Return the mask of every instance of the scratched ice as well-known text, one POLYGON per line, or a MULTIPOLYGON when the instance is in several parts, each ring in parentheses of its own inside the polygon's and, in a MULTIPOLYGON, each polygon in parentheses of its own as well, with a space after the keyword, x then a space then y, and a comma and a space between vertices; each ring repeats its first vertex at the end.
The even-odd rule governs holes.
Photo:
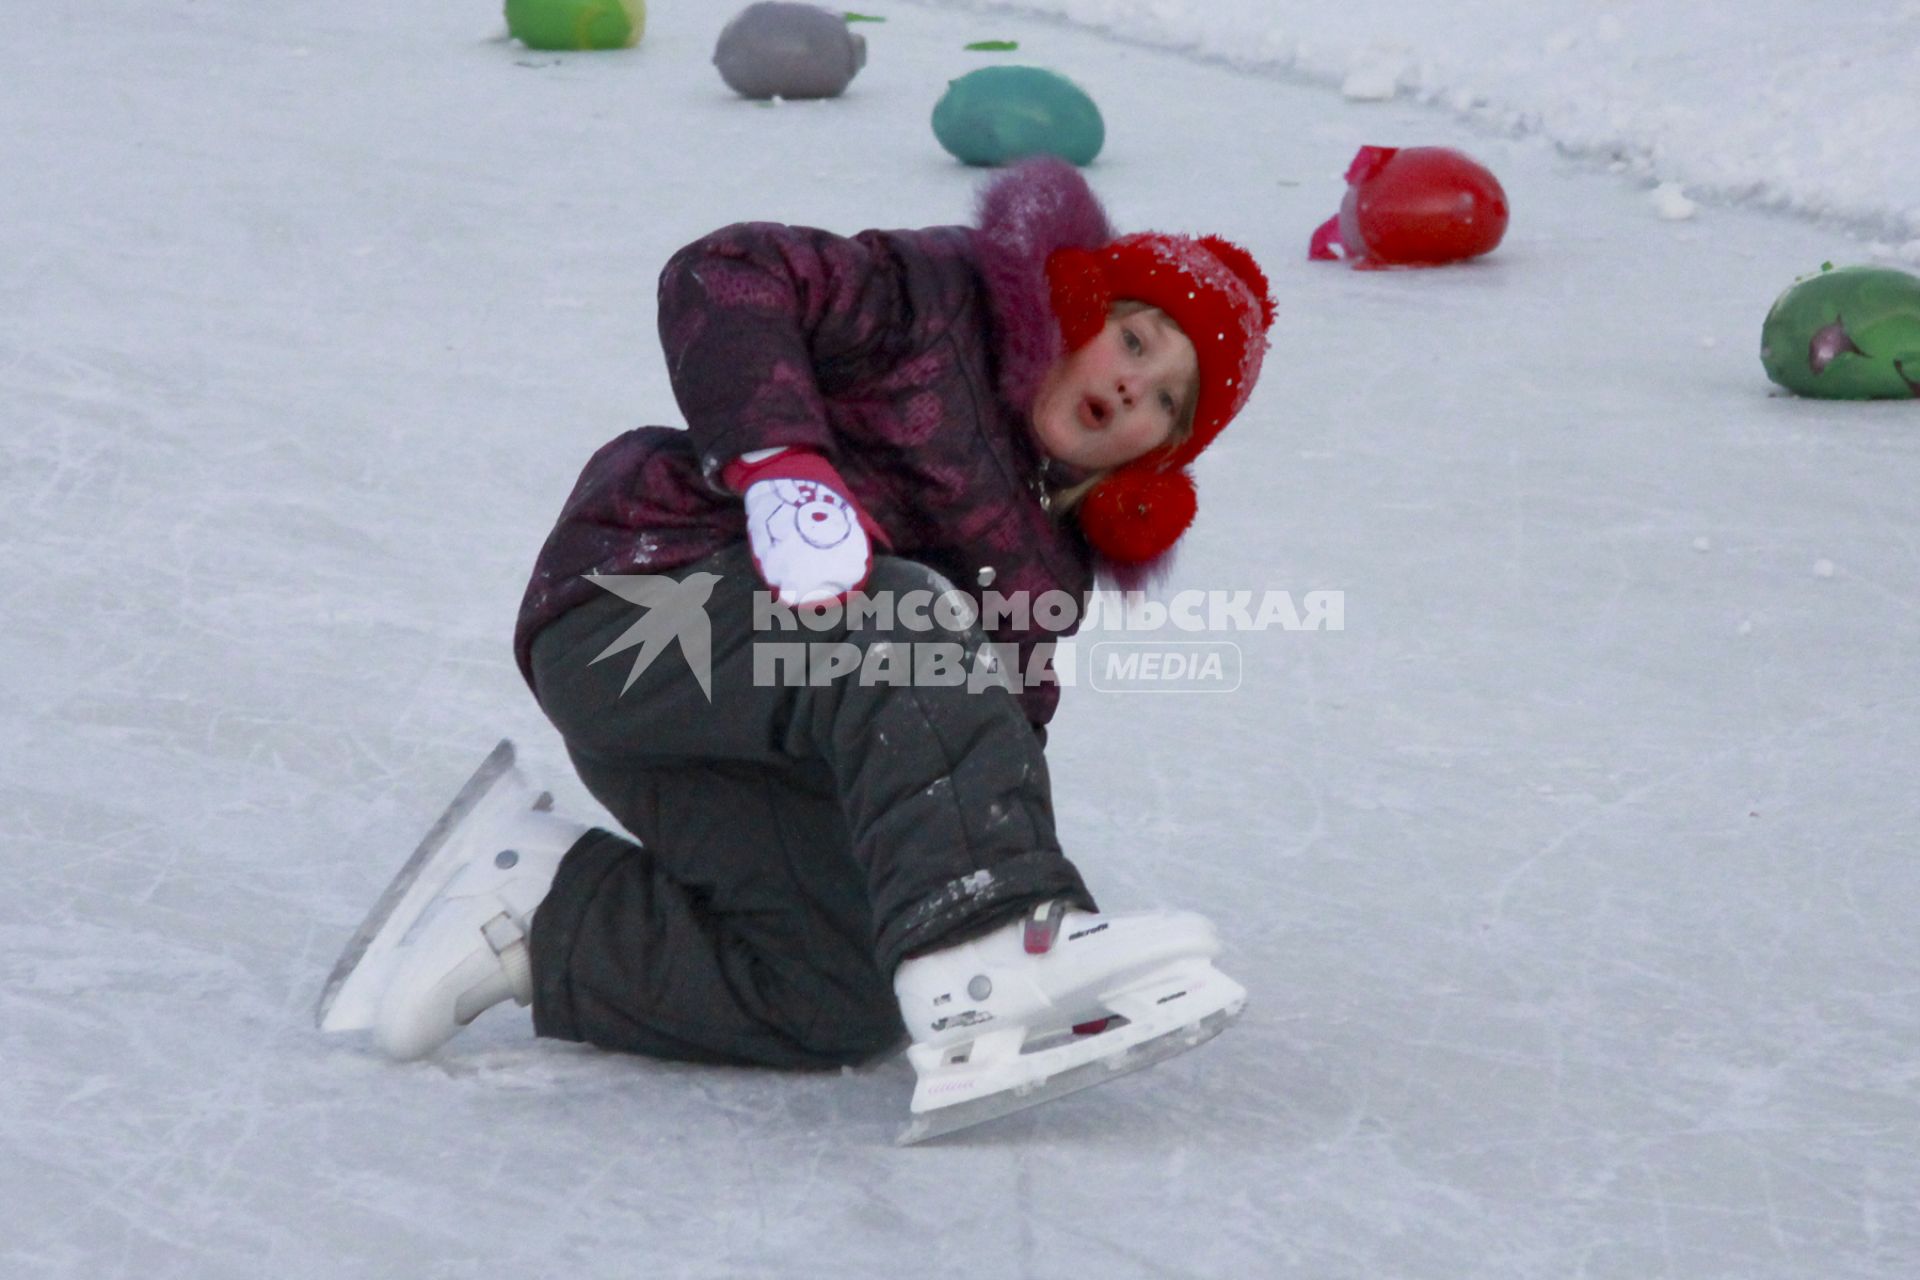
POLYGON ((1920 173, 1874 145, 1905 120, 1920 9, 1894 0, 1853 5, 1795 53, 1783 0, 1734 7, 1491 3, 1047 0, 1032 6, 1116 26, 1123 39, 1004 10, 868 3, 870 63, 844 100, 761 109, 728 95, 707 60, 730 7, 657 4, 638 50, 562 58, 489 39, 497 6, 103 0, 45 7, 0 76, 0 544, 0 933, 0 1275, 68 1280, 333 1280, 396 1276, 1293 1276, 1322 1280, 1807 1280, 1920 1275, 1920 859, 1920 680, 1920 421, 1912 404, 1832 405, 1770 396, 1756 357, 1760 317, 1779 288, 1824 260, 1913 262, 1920 173), (531 1039, 524 1013, 493 1012, 438 1059, 401 1068, 310 1029, 312 999, 343 939, 461 778, 503 734, 565 808, 587 804, 512 664, 507 635, 531 559, 588 453, 631 425, 679 421, 654 338, 652 280, 671 249, 722 222, 763 217, 846 229, 965 220, 978 177, 938 152, 925 120, 939 89, 996 37, 1081 82, 1106 110, 1110 144, 1091 174, 1121 224, 1219 231, 1249 244, 1277 285, 1276 353, 1255 404, 1198 469, 1204 504, 1174 587, 1345 592, 1345 630, 1240 632, 1241 685, 1217 698, 1068 688, 1047 749, 1062 836, 1104 904, 1192 906, 1215 918, 1252 1004, 1234 1029, 1190 1056, 935 1147, 894 1149, 911 1085, 905 1063, 798 1076, 648 1063, 531 1039), (1502 176, 1516 215, 1498 255, 1454 272, 1364 274, 1304 261, 1356 146, 1422 142, 1466 147, 1502 176), (1337 89, 1363 61, 1435 97, 1356 104, 1337 89), (1655 181, 1684 181, 1694 217, 1662 222, 1646 196, 1655 181), (1360 29, 1405 32, 1405 48, 1342 51, 1360 29), (1776 199, 1854 219, 1822 226, 1761 208, 1776 199))

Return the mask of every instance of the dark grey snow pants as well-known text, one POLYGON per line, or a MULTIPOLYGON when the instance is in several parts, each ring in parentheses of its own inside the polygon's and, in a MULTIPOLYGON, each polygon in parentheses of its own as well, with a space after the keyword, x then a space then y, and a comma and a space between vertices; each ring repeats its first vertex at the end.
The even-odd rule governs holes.
MULTIPOLYGON (((677 645, 657 655, 623 694, 636 651, 591 661, 647 612, 611 594, 566 613, 539 634, 532 649, 537 698, 562 735, 583 783, 638 841, 596 829, 570 851, 532 926, 536 1032, 666 1059, 798 1067, 856 1062, 894 1048, 904 1036, 890 976, 903 956, 975 934, 1054 896, 1093 908, 1080 875, 1057 847, 1042 745, 1008 690, 866 682, 851 676, 801 687, 755 679, 755 643, 962 643, 970 654, 986 641, 981 631, 908 631, 900 625, 754 634, 752 596, 761 588, 744 542, 672 575, 719 574, 705 605, 711 633, 711 703, 677 645)), ((913 561, 878 558, 866 593, 941 590, 941 579, 913 561)))

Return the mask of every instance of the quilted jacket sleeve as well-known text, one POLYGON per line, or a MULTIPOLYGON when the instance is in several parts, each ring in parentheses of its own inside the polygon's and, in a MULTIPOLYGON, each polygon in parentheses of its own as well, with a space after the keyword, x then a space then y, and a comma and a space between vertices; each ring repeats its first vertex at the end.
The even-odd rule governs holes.
POLYGON ((912 349, 918 335, 909 266, 885 233, 868 232, 852 237, 772 223, 743 223, 721 229, 678 251, 664 267, 659 284, 659 326, 673 391, 689 426, 704 474, 716 484, 719 470, 745 452, 782 446, 810 449, 832 459, 836 451, 821 388, 837 366, 862 367, 912 349))

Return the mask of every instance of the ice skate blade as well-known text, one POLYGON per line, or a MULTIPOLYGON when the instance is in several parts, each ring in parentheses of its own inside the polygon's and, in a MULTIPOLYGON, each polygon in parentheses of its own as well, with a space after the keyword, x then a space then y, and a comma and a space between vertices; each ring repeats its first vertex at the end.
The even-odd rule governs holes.
POLYGON ((349 940, 326 981, 316 1007, 316 1026, 325 1031, 361 1030, 371 1027, 387 965, 380 962, 390 957, 396 939, 381 936, 417 884, 425 892, 433 886, 431 876, 422 884, 422 876, 448 846, 449 838, 516 762, 512 741, 503 739, 494 747, 424 837, 349 940))
POLYGON ((1237 1018, 1245 1005, 1241 1002, 1127 1048, 1115 1057, 1097 1059, 1066 1070, 1024 1090, 1016 1088, 915 1115, 896 1140, 896 1146, 914 1145, 1009 1115, 1096 1085, 1104 1084, 1182 1054, 1215 1037, 1237 1018))

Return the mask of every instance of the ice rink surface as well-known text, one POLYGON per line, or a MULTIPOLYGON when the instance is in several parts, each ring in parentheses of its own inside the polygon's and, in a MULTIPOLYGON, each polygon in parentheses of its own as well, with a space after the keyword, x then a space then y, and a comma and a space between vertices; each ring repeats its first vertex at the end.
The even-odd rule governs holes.
POLYGON ((1795 275, 1871 252, 1841 230, 1723 204, 1665 222, 1633 176, 1407 102, 1368 103, 1036 19, 876 3, 868 66, 841 101, 757 106, 730 97, 707 61, 728 9, 658 3, 639 50, 562 58, 495 39, 491 7, 106 0, 40 12, 1 84, 0 289, 0 875, 0 1273, 43 1278, 1143 1276, 1403 1280, 1893 1280, 1920 1272, 1920 787, 1920 405, 1819 403, 1772 394, 1756 359, 1761 315, 1795 275), (1241 633, 1242 683, 1232 695, 1164 697, 1068 689, 1049 749, 1063 838, 1107 907, 1193 906, 1219 922, 1251 1005, 1226 1036, 1161 1068, 938 1145, 895 1150, 912 1078, 904 1061, 819 1076, 669 1066, 532 1040, 524 1014, 495 1011, 434 1061, 401 1067, 311 1029, 312 1003, 342 941, 462 779, 501 735, 571 810, 588 804, 512 664, 508 634, 531 559, 586 455, 630 425, 678 421, 653 333, 653 278, 670 250, 717 224, 755 217, 854 229, 965 221, 979 177, 938 151, 926 119, 946 80, 990 59, 962 45, 997 36, 1082 83, 1105 110, 1110 142, 1089 175, 1120 226, 1221 232, 1251 247, 1281 304, 1259 395, 1198 468, 1205 501, 1174 588, 1345 592, 1345 630, 1241 633), (1451 271, 1366 274, 1303 256, 1359 144, 1462 146, 1499 173, 1516 213, 1495 256, 1451 271))

